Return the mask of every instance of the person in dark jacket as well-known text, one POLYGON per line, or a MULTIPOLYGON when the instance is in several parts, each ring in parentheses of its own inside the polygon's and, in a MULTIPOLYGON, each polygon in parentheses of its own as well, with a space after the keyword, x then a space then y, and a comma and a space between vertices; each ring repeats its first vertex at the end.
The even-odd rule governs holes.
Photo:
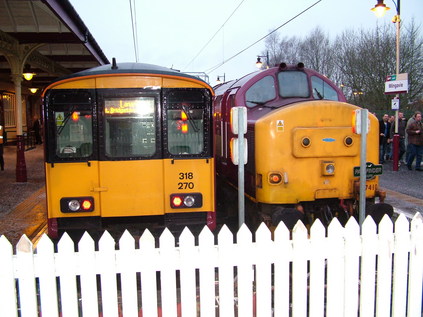
POLYGON ((423 171, 421 164, 423 152, 423 132, 422 117, 421 112, 416 112, 414 118, 415 116, 415 121, 410 124, 406 129, 406 133, 408 134, 408 138, 409 148, 410 152, 408 157, 407 166, 409 170, 412 170, 412 162, 416 156, 416 171, 423 171))
MULTIPOLYGON (((399 112, 398 115, 398 125, 399 145, 399 152, 398 161, 401 162, 403 156, 406 151, 405 146, 405 138, 406 134, 405 130, 406 130, 407 121, 404 117, 403 112, 399 112)), ((395 133, 395 120, 391 125, 390 137, 392 140, 395 133)))
POLYGON ((379 140, 380 153, 380 157, 379 159, 381 164, 385 162, 385 157, 388 143, 390 142, 390 131, 391 125, 389 121, 389 116, 388 114, 384 114, 383 118, 379 122, 379 131, 380 135, 379 140))

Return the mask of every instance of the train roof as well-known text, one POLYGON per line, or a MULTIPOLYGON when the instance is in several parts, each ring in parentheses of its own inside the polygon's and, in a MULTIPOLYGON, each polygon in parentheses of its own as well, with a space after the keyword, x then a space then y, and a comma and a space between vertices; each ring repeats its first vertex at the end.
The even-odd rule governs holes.
POLYGON ((267 69, 255 71, 251 73, 247 74, 242 77, 238 79, 233 80, 214 86, 213 88, 215 91, 216 95, 222 94, 222 93, 231 88, 241 87, 251 79, 261 74, 265 75, 269 74, 273 74, 282 71, 299 71, 297 70, 303 71, 311 75, 314 75, 320 77, 325 77, 329 82, 333 82, 327 78, 323 75, 312 69, 304 67, 304 64, 300 63, 296 64, 290 64, 283 63, 267 69))
POLYGON ((126 63, 116 63, 104 65, 85 70, 63 77, 59 78, 53 82, 53 84, 56 82, 70 79, 75 78, 91 76, 107 75, 116 74, 147 74, 169 76, 174 76, 181 77, 202 82, 208 86, 210 85, 200 78, 186 74, 179 71, 161 66, 151 64, 143 63, 132 63, 128 62, 126 63))

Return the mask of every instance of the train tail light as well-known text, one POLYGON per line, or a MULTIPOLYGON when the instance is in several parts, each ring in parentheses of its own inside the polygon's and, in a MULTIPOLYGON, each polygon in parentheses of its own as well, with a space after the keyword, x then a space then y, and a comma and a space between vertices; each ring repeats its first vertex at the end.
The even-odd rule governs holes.
POLYGON ((200 193, 188 193, 184 194, 171 194, 170 197, 170 204, 172 209, 187 208, 198 208, 202 207, 202 194, 200 193))
POLYGON ((94 209, 94 198, 92 197, 65 197, 60 200, 60 206, 61 212, 65 213, 80 212, 92 212, 94 209))

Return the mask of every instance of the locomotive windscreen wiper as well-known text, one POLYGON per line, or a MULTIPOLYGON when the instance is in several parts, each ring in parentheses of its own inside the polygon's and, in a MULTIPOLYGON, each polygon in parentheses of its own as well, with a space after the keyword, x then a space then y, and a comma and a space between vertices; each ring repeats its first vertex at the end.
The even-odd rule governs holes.
POLYGON ((317 89, 318 88, 314 88, 314 89, 320 100, 324 99, 324 98, 321 94, 317 89))

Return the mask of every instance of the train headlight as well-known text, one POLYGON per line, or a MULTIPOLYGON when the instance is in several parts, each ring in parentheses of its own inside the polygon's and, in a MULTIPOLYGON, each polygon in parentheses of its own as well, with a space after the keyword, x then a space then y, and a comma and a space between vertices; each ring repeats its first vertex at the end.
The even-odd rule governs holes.
POLYGON ((327 176, 333 176, 335 173, 335 163, 332 161, 323 161, 322 164, 322 175, 327 176))
POLYGON ((184 205, 187 207, 192 207, 195 203, 195 198, 192 196, 186 196, 184 199, 184 205))
POLYGON ((68 206, 71 211, 77 211, 79 210, 81 205, 80 204, 78 200, 72 200, 68 202, 68 206))
POLYGON ((171 194, 170 197, 170 204, 172 209, 189 208, 201 208, 202 206, 202 194, 200 193, 183 193, 179 194, 171 194))
POLYGON ((67 197, 61 198, 60 203, 60 208, 61 212, 65 213, 80 212, 89 212, 94 211, 94 198, 89 196, 87 197, 67 197))

